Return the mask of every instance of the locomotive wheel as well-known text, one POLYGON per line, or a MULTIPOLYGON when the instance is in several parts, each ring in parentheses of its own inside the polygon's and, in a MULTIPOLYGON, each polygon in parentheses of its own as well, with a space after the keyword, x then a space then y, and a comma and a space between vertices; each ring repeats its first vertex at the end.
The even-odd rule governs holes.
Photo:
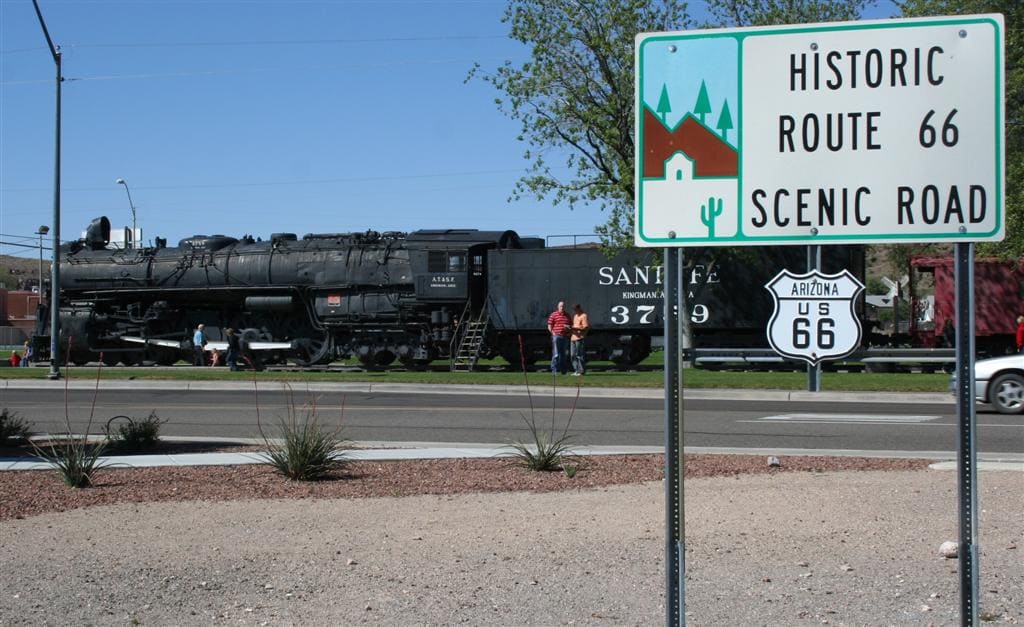
POLYGON ((104 365, 109 367, 116 366, 121 359, 121 357, 118 353, 114 353, 104 352, 101 356, 101 360, 104 365))
POLYGON ((413 371, 425 371, 431 362, 431 360, 413 359, 399 359, 400 363, 407 369, 413 371))
POLYGON ((172 366, 178 361, 180 356, 176 350, 169 349, 160 350, 154 351, 153 359, 159 366, 172 366))
POLYGON ((139 350, 122 354, 122 361, 125 366, 144 366, 145 354, 139 350))
POLYGON ((319 337, 313 337, 299 338, 293 341, 296 346, 296 353, 289 357, 290 361, 296 365, 306 367, 316 365, 326 364, 330 361, 331 347, 330 336, 325 332, 319 337))
POLYGON ((508 362, 510 370, 514 372, 523 372, 524 365, 528 372, 536 361, 531 355, 521 356, 518 349, 514 353, 510 352, 502 353, 501 357, 508 362))

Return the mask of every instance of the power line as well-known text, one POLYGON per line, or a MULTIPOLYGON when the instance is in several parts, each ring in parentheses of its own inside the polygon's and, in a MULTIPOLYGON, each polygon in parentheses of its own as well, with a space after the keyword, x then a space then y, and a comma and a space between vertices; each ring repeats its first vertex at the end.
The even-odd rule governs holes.
MULTIPOLYGON (((170 48, 195 47, 291 46, 384 43, 416 43, 436 41, 485 41, 509 38, 507 34, 493 35, 449 35, 427 36, 346 38, 279 40, 202 41, 154 42, 141 42, 64 44, 63 48, 170 48)), ((45 49, 40 47, 0 50, 0 55, 28 52, 45 49)))
MULTIPOLYGON (((24 248, 28 248, 36 250, 39 250, 39 245, 32 245, 13 242, 4 241, 0 241, 0 245, 20 247, 24 248)), ((43 250, 52 250, 52 247, 43 246, 43 250)))
POLYGON ((164 47, 221 47, 244 46, 309 45, 350 44, 383 43, 447 41, 463 41, 507 39, 508 35, 453 35, 398 37, 353 38, 295 40, 248 40, 223 42, 207 41, 185 42, 161 42, 145 43, 141 42, 117 43, 74 44, 71 47, 85 48, 164 47))
MULTIPOLYGON (((434 179, 450 177, 519 173, 523 172, 523 168, 508 169, 419 174, 396 176, 348 177, 318 179, 302 179, 259 182, 235 182, 202 184, 141 186, 133 185, 133 189, 148 190, 205 189, 222 188, 282 186, 347 183, 354 183, 420 179, 434 179)), ((100 187, 62 187, 66 191, 109 191, 109 186, 100 187)), ((45 191, 49 189, 36 187, 16 188, 0 188, 0 192, 8 192, 45 191)))
MULTIPOLYGON (((142 74, 65 77, 65 82, 103 81, 160 78, 176 78, 198 76, 219 76, 237 74, 251 74, 275 72, 314 71, 349 71, 355 69, 450 64, 455 63, 470 64, 485 61, 505 61, 508 57, 493 57, 489 58, 472 58, 425 59, 386 61, 370 63, 323 66, 319 65, 311 65, 247 68, 216 70, 200 70, 142 74)), ((27 80, 0 81, 0 85, 9 86, 52 83, 52 79, 31 79, 27 80)))

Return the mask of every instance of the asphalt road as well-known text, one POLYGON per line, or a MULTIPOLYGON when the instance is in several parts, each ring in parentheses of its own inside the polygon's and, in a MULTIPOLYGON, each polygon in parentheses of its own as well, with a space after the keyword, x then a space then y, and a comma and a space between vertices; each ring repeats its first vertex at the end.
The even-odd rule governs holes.
MULTIPOLYGON (((593 390, 594 396, 553 395, 550 390, 535 390, 528 396, 521 390, 446 389, 420 393, 415 385, 392 391, 338 390, 301 391, 261 390, 257 398, 250 386, 168 384, 164 390, 142 381, 120 388, 106 383, 98 394, 85 387, 65 391, 61 385, 42 385, 22 388, 10 381, 0 392, 0 408, 7 408, 32 422, 36 431, 58 433, 66 430, 64 418, 68 412, 73 432, 84 432, 92 415, 92 432, 99 432, 110 418, 121 414, 143 419, 152 411, 167 422, 160 433, 169 436, 246 438, 260 435, 257 418, 271 437, 279 420, 293 410, 301 412, 312 402, 322 420, 344 424, 344 435, 351 440, 382 442, 432 442, 492 444, 529 439, 528 423, 532 420, 538 427, 563 429, 568 421, 576 443, 591 446, 664 446, 665 408, 659 391, 593 390)), ((789 395, 779 392, 723 391, 695 391, 700 398, 687 398, 684 407, 685 447, 759 450, 955 452, 959 430, 953 402, 940 395, 789 395)), ((1004 455, 1024 455, 1024 417, 997 414, 981 406, 977 415, 977 448, 980 458, 1004 455)))

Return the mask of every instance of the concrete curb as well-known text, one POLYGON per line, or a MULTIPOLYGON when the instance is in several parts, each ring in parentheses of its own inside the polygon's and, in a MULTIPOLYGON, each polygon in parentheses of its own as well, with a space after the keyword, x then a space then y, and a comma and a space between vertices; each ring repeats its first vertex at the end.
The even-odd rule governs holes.
MULTIPOLYGON (((290 389, 295 392, 380 393, 408 394, 463 395, 551 396, 572 397, 578 394, 587 398, 632 398, 665 399, 663 388, 646 388, 574 387, 485 385, 376 383, 358 382, 315 382, 309 383, 268 381, 255 384, 257 390, 264 392, 278 392, 290 389)), ((954 404, 952 395, 938 393, 864 392, 821 392, 737 389, 684 389, 684 398, 699 400, 739 400, 793 402, 827 402, 869 404, 954 404)), ((148 390, 181 391, 254 390, 254 382, 214 381, 100 380, 99 390, 148 390)), ((96 390, 96 382, 86 380, 56 381, 34 380, 3 380, 3 389, 55 389, 96 390)))
MULTIPOLYGON (((393 442, 388 443, 360 442, 349 453, 348 458, 355 461, 394 461, 420 459, 495 458, 509 455, 511 449, 506 445, 485 444, 393 442)), ((929 467, 938 470, 956 470, 955 453, 935 451, 916 452, 894 451, 774 449, 733 449, 709 447, 686 447, 685 454, 730 454, 785 457, 790 456, 829 456, 927 459, 938 460, 929 467)), ((171 467, 176 466, 244 465, 265 463, 265 458, 258 452, 237 453, 196 453, 172 455, 148 455, 108 456, 100 459, 110 468, 171 467)), ((655 446, 592 446, 572 449, 575 454, 586 456, 601 455, 647 455, 664 453, 664 448, 655 446)), ((1024 472, 1024 454, 993 454, 979 456, 978 470, 1007 470, 1024 472)), ((0 470, 38 470, 51 469, 53 465, 38 457, 22 458, 0 458, 0 470)), ((196 441, 200 438, 173 438, 179 441, 196 441)), ((236 443, 253 444, 251 440, 246 439, 236 443)))

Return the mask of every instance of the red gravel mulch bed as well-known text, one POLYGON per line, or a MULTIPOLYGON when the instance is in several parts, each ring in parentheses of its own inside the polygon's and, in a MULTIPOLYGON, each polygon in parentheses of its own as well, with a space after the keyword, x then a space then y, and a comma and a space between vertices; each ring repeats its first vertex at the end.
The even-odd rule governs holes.
MULTIPOLYGON (((266 465, 134 468, 105 468, 97 472, 94 487, 79 489, 66 487, 54 470, 0 472, 0 521, 93 506, 126 503, 199 500, 214 501, 271 498, 337 498, 396 497, 425 494, 443 495, 474 492, 573 490, 664 479, 663 455, 629 455, 580 458, 580 469, 572 479, 562 472, 538 472, 525 469, 508 459, 454 459, 381 462, 365 461, 351 462, 341 466, 332 478, 315 482, 295 482, 283 478, 266 465)), ((769 466, 764 456, 724 455, 701 455, 685 457, 685 478, 757 473, 812 472, 859 470, 914 470, 926 468, 930 460, 800 456, 780 457, 781 467, 769 466)))

